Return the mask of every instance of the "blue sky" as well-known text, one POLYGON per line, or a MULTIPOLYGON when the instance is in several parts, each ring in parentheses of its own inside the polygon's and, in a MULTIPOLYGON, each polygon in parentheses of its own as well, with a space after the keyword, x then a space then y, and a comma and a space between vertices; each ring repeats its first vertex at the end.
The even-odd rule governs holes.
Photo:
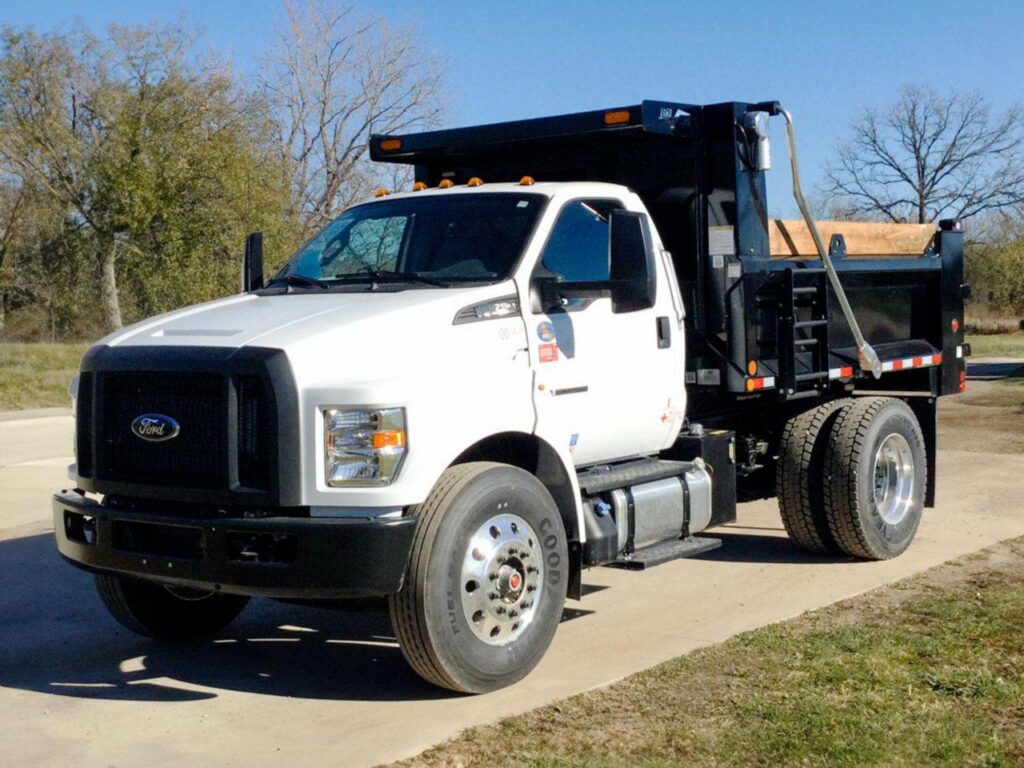
MULTIPOLYGON (((1024 3, 903 0, 899 2, 770 2, 638 0, 631 1, 521 0, 515 3, 395 0, 357 3, 361 9, 420 26, 426 48, 449 59, 449 125, 470 124, 635 103, 647 98, 697 103, 778 98, 795 114, 806 186, 814 187, 831 149, 861 107, 889 102, 904 82, 979 91, 999 109, 1024 100, 1024 3)), ((241 72, 252 71, 254 58, 273 38, 282 13, 278 0, 170 0, 158 3, 122 0, 0 0, 0 23, 51 28, 79 17, 92 26, 179 18, 182 13, 205 29, 204 43, 230 55, 241 72)), ((769 177, 772 210, 792 214, 781 126, 774 127, 776 169, 769 177)))

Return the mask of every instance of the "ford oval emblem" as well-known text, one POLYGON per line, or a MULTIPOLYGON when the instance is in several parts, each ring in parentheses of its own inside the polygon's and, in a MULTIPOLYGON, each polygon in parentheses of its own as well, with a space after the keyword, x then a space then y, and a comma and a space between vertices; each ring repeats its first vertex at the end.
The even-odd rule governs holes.
POLYGON ((174 419, 165 415, 153 413, 138 415, 131 423, 131 432, 141 439, 153 442, 159 442, 172 439, 180 433, 180 424, 174 419))

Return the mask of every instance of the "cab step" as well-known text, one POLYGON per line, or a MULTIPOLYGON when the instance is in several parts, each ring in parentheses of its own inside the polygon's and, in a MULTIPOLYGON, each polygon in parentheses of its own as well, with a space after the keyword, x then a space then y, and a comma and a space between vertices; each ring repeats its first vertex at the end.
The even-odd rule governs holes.
POLYGON ((609 566, 631 570, 644 570, 672 560, 695 556, 722 547, 722 540, 718 538, 697 536, 691 536, 684 539, 678 539, 657 543, 638 550, 628 555, 623 555, 609 566))

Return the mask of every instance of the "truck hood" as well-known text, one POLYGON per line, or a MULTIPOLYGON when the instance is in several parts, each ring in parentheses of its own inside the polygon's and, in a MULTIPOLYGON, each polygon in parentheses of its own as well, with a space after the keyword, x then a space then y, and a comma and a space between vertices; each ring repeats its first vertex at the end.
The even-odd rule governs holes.
POLYGON ((484 286, 356 293, 296 293, 266 296, 245 294, 190 307, 148 319, 106 337, 100 343, 112 346, 191 346, 239 348, 248 345, 286 349, 312 344, 344 341, 344 337, 362 336, 372 328, 373 337, 394 342, 403 337, 415 336, 422 339, 426 327, 451 326, 455 313, 468 305, 514 293, 514 284, 510 281, 504 284, 484 286))

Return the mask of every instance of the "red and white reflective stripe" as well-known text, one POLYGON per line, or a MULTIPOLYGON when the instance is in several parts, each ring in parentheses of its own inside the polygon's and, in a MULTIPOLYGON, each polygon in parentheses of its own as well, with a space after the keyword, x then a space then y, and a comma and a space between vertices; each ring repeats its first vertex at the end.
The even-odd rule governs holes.
POLYGON ((882 372, 905 370, 909 369, 936 366, 942 363, 942 354, 929 355, 882 362, 882 372))
POLYGON ((829 369, 829 379, 851 378, 854 374, 854 370, 852 366, 844 366, 842 367, 829 369))

